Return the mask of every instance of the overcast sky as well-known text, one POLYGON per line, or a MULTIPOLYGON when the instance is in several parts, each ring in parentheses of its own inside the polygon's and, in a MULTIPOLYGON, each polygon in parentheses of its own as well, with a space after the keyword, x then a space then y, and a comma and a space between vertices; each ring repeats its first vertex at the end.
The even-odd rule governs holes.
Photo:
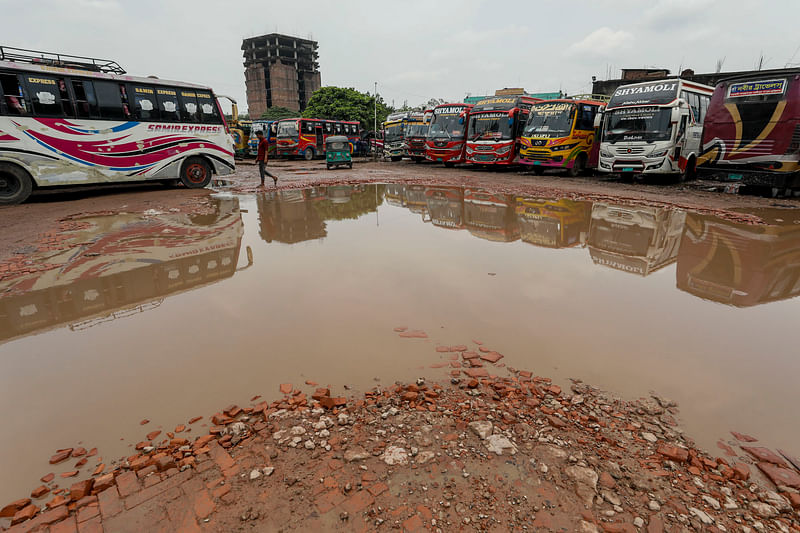
POLYGON ((800 0, 575 0, 568 2, 449 0, 324 0, 287 1, 151 0, 0 0, 0 44, 115 59, 132 75, 150 75, 211 85, 217 93, 233 95, 246 109, 241 39, 274 31, 318 40, 322 83, 372 92, 374 81, 388 103, 417 105, 432 97, 461 101, 467 95, 493 94, 496 88, 521 86, 530 92, 590 92, 592 76, 618 78, 619 68, 666 67, 677 73, 681 66, 700 72, 714 72, 717 60, 725 58, 723 70, 752 69, 763 53, 765 68, 782 68, 788 63, 800 64, 800 35, 796 30, 800 14, 800 0))

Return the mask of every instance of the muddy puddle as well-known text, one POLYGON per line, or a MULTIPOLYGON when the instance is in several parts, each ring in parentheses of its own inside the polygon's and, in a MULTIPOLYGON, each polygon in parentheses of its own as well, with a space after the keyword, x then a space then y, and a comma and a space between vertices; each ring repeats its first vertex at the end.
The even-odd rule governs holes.
POLYGON ((322 187, 242 197, 221 191, 210 209, 190 215, 166 212, 88 216, 68 221, 51 245, 27 249, 28 270, 0 280, 0 472, 0 502, 17 498, 43 474, 73 469, 69 462, 53 467, 46 461, 59 447, 96 447, 107 462, 129 454, 147 430, 170 428, 233 403, 246 406, 253 395, 277 396, 279 384, 315 380, 341 393, 418 377, 446 379, 448 368, 430 368, 446 359, 434 350, 437 344, 465 344, 476 338, 505 356, 502 363, 567 383, 572 376, 632 399, 654 391, 678 401, 685 430, 712 453, 720 453, 715 444, 734 430, 756 435, 764 444, 800 454, 800 430, 791 414, 800 399, 795 384, 800 369, 794 337, 800 298, 800 214, 790 210, 763 210, 756 213, 768 224, 752 226, 680 210, 492 194, 488 191, 439 186, 363 185, 322 187), (398 325, 426 331, 429 339, 406 339, 392 331, 398 325))

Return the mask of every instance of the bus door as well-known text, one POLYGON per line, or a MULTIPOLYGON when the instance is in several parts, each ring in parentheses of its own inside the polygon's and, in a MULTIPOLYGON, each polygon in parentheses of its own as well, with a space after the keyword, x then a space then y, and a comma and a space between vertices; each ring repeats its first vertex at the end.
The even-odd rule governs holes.
POLYGON ((316 140, 316 149, 317 153, 324 153, 324 139, 323 124, 316 124, 315 128, 316 140))

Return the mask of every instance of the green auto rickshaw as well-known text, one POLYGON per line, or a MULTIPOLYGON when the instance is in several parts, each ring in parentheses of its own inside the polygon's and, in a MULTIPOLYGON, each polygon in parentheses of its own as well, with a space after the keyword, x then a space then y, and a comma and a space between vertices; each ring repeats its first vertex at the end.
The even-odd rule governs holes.
POLYGON ((352 160, 352 146, 348 137, 339 135, 331 136, 326 139, 326 163, 328 169, 341 165, 347 165, 351 170, 353 165, 352 160))

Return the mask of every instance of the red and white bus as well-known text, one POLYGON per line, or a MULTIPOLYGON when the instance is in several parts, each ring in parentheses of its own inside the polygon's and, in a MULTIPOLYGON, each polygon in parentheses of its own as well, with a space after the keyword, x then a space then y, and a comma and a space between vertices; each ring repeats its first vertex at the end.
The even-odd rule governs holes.
POLYGON ((300 156, 309 161, 325 153, 325 141, 329 135, 342 135, 347 136, 353 146, 360 140, 360 123, 356 121, 342 121, 305 118, 294 118, 290 119, 283 119, 277 122, 277 155, 285 157, 300 156))
POLYGON ((455 103, 453 104, 442 104, 434 108, 426 137, 426 149, 425 156, 428 161, 442 162, 448 167, 465 161, 466 145, 465 141, 469 120, 469 114, 473 104, 455 103))
POLYGON ((527 121, 531 106, 542 100, 526 96, 496 96, 486 98, 477 102, 470 112, 468 141, 466 147, 466 161, 473 164, 490 165, 510 165, 517 162, 520 146, 520 138, 527 121))
POLYGON ((182 182, 188 188, 206 187, 214 175, 227 175, 235 170, 233 145, 218 102, 210 87, 180 82, 128 76, 116 62, 75 56, 56 55, 0 46, 0 204, 22 203, 35 188, 144 181, 182 182))

